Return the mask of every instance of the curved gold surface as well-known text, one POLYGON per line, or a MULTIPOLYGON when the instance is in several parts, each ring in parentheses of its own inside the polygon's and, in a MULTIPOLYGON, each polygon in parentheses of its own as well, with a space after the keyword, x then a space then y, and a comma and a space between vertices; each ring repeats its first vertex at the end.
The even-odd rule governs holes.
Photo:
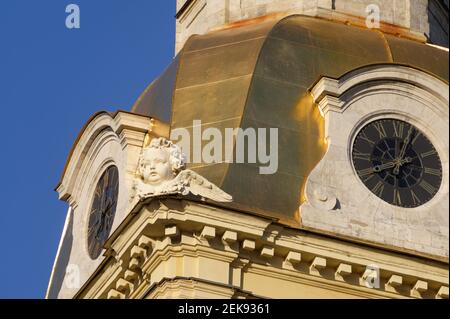
POLYGON ((204 35, 191 37, 173 64, 140 98, 132 110, 170 122, 172 128, 186 128, 191 131, 193 120, 202 120, 203 129, 211 126, 219 128, 223 132, 225 128, 279 128, 279 169, 275 175, 259 175, 258 170, 259 164, 191 164, 190 168, 198 172, 233 196, 234 202, 225 206, 238 210, 277 219, 282 223, 296 227, 300 227, 298 207, 304 199, 302 193, 307 176, 323 155, 326 149, 324 142, 324 121, 308 94, 308 89, 322 76, 337 78, 354 69, 371 64, 388 63, 408 65, 430 73, 443 80, 448 82, 448 52, 416 42, 384 34, 380 32, 310 17, 294 15, 280 20, 273 20, 217 31, 204 35))

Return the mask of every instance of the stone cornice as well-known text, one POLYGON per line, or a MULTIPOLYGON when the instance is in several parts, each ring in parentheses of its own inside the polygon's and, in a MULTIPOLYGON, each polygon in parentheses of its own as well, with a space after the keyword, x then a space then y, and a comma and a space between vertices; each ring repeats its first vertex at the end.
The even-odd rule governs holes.
POLYGON ((410 83, 425 90, 430 92, 435 97, 439 97, 445 104, 448 99, 448 91, 442 90, 442 81, 427 73, 407 66, 397 65, 380 64, 378 65, 371 65, 356 69, 344 75, 339 79, 335 79, 327 77, 320 78, 311 90, 314 100, 318 105, 322 114, 326 115, 330 111, 343 112, 342 109, 346 103, 340 97, 353 88, 359 85, 369 82, 380 82, 380 81, 392 83, 394 81, 400 83, 410 83))
POLYGON ((445 298, 448 288, 448 270, 446 264, 432 261, 426 263, 414 258, 374 248, 360 247, 355 244, 285 228, 255 217, 248 217, 255 222, 250 228, 250 220, 240 225, 241 214, 184 200, 164 199, 156 200, 141 207, 140 211, 128 220, 118 236, 111 236, 108 249, 111 256, 99 267, 99 271, 85 285, 78 294, 77 298, 132 298, 143 295, 152 287, 154 295, 159 282, 180 277, 186 277, 214 282, 218 285, 227 285, 246 290, 242 285, 242 276, 253 273, 272 277, 278 280, 288 280, 345 294, 349 296, 368 298, 445 298), (365 286, 368 266, 378 264, 380 275, 380 288, 372 289, 365 286), (224 267, 227 271, 201 269, 202 260, 208 260, 208 264, 224 267))

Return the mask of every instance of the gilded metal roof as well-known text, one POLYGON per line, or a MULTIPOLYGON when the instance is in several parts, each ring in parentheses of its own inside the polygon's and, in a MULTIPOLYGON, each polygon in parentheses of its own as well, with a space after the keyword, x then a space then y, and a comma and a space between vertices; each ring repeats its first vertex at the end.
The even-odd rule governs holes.
POLYGON ((143 93, 131 111, 158 118, 171 123, 171 128, 186 128, 191 131, 193 120, 201 120, 204 129, 212 126, 220 129, 242 127, 275 127, 279 129, 279 169, 274 175, 259 175, 258 170, 259 164, 220 163, 216 164, 191 164, 190 168, 198 172, 233 196, 234 200, 228 207, 277 219, 281 222, 293 226, 299 226, 299 205, 303 202, 302 189, 308 175, 324 154, 324 122, 317 109, 308 97, 308 89, 322 76, 337 78, 354 69, 372 64, 389 63, 408 65, 430 73, 443 80, 448 82, 448 52, 420 43, 371 30, 311 17, 295 15, 280 20, 264 21, 191 37, 181 52, 164 74, 143 93))

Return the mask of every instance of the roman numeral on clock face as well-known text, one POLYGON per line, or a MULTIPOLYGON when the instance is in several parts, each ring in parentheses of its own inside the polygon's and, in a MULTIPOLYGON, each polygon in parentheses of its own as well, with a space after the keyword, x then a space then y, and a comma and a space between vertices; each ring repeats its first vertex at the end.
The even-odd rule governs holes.
POLYGON ((441 170, 427 167, 425 167, 424 170, 425 173, 431 175, 437 176, 441 176, 441 170))
POLYGON ((370 153, 364 153, 359 151, 355 149, 353 152, 353 156, 356 160, 357 159, 368 161, 370 160, 370 153))
POLYGON ((364 169, 360 170, 357 171, 357 172, 359 176, 363 181, 365 183, 374 178, 374 171, 372 167, 364 169))
POLYGON ((404 123, 402 122, 397 121, 393 121, 392 124, 393 124, 394 132, 394 136, 398 138, 399 138, 403 137, 404 127, 404 123))
POLYGON ((428 157, 429 156, 433 156, 431 155, 437 154, 436 150, 432 149, 434 150, 431 150, 427 152, 421 153, 421 157, 424 158, 428 157))
POLYGON ((411 143, 414 144, 415 144, 419 137, 421 136, 421 132, 415 131, 415 135, 412 140, 411 143))
POLYGON ((370 167, 365 169, 359 170, 357 171, 358 175, 362 177, 369 175, 374 173, 374 171, 373 167, 370 167))
POLYGON ((372 145, 375 145, 375 142, 369 138, 365 132, 362 132, 359 137, 363 140, 367 142, 372 145))
POLYGON ((426 181, 422 180, 419 185, 424 190, 431 195, 435 194, 437 191, 437 189, 426 181))
POLYGON ((375 124, 374 122, 374 127, 377 131, 380 139, 388 137, 385 129, 383 125, 383 122, 376 122, 375 124))
POLYGON ((417 196, 413 190, 410 190, 410 192, 414 206, 416 206, 420 204, 421 202, 421 201, 417 196))
POLYGON ((383 194, 384 188, 384 183, 380 181, 373 187, 375 188, 372 188, 372 192, 376 195, 381 198, 383 194))
POLYGON ((394 189, 393 201, 394 205, 396 205, 401 206, 402 204, 400 192, 396 189, 394 189))

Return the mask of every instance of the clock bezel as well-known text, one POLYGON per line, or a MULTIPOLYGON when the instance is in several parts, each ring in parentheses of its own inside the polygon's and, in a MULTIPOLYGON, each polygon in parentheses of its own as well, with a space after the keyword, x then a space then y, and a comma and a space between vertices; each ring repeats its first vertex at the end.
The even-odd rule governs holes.
POLYGON ((442 197, 444 192, 443 190, 446 180, 446 175, 444 169, 442 151, 442 146, 438 139, 431 130, 427 129, 426 124, 416 118, 409 116, 409 114, 396 111, 387 112, 384 110, 367 115, 361 118, 353 128, 350 134, 348 152, 347 157, 351 164, 352 171, 360 186, 366 190, 375 198, 381 202, 397 209, 401 209, 410 211, 415 210, 422 210, 435 205, 442 197), (440 159, 442 170, 441 182, 438 190, 431 199, 421 205, 414 207, 404 207, 392 204, 379 197, 369 190, 359 176, 355 167, 353 159, 353 148, 358 135, 365 127, 373 122, 380 120, 388 120, 392 119, 406 122, 418 129, 430 142, 436 150, 440 159))

